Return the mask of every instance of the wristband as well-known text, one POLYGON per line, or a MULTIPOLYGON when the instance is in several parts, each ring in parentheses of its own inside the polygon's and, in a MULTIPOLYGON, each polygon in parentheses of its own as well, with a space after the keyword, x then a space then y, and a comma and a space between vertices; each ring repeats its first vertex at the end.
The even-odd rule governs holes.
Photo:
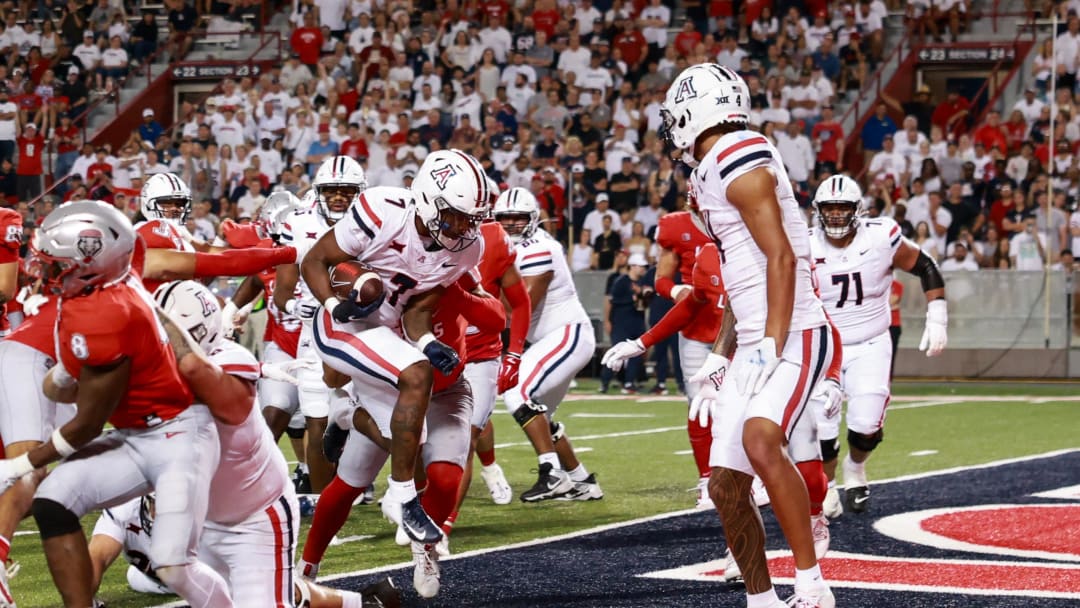
POLYGON ((693 287, 689 285, 684 284, 680 284, 671 288, 670 292, 671 300, 677 300, 680 294, 686 291, 692 291, 693 287))
POLYGON ((15 480, 29 473, 33 472, 34 468, 29 459, 29 452, 27 452, 11 460, 13 467, 12 473, 15 480))
POLYGON ((438 340, 436 338, 431 332, 427 332, 419 338, 416 342, 417 347, 422 351, 426 348, 427 345, 438 340))
POLYGON ((323 301, 323 305, 326 310, 332 314, 335 308, 340 304, 340 300, 337 298, 332 296, 323 301))
POLYGON ((52 432, 51 439, 54 447, 58 453, 62 458, 66 458, 75 452, 76 450, 62 435, 59 427, 52 432))

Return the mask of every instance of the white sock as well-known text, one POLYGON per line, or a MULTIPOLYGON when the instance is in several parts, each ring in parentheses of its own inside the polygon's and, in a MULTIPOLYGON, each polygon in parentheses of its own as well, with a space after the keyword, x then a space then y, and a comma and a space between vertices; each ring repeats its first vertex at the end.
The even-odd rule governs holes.
POLYGON ((827 486, 828 489, 833 489, 836 487, 836 483, 835 479, 828 481, 827 486))
POLYGON ((298 463, 301 473, 305 474, 309 474, 309 468, 307 464, 305 463, 298 463))
POLYGON ((816 589, 822 587, 824 584, 819 565, 816 564, 812 567, 805 570, 796 569, 795 578, 795 586, 796 590, 816 589))
POLYGON ((388 479, 389 491, 398 499, 403 503, 410 501, 417 496, 417 492, 414 480, 410 480, 402 482, 394 480, 392 477, 388 479))
POLYGON ((865 471, 865 463, 857 463, 852 460, 850 454, 844 459, 843 467, 845 478, 845 488, 851 488, 864 486, 868 486, 865 471))
POLYGON ((560 469, 561 467, 557 454, 554 452, 551 452, 538 455, 538 460, 541 465, 546 463, 551 464, 553 469, 560 469))
POLYGON ((747 593, 747 608, 771 608, 777 604, 780 600, 776 593, 774 588, 771 588, 767 591, 762 593, 754 594, 747 593))
POLYGON ((581 482, 585 481, 588 476, 588 472, 583 464, 579 463, 579 466, 573 470, 568 473, 572 481, 577 482, 581 482))
POLYGON ((363 599, 361 594, 348 591, 339 591, 342 602, 342 608, 363 608, 363 599))

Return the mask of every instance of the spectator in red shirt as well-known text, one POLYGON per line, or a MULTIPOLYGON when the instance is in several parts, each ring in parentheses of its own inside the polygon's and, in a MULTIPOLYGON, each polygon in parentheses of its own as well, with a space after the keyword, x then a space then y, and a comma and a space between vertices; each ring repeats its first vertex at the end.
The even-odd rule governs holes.
POLYGON ((683 26, 683 30, 677 34, 674 41, 674 45, 677 52, 681 57, 689 57, 693 52, 696 45, 702 41, 702 36, 701 32, 697 31, 692 21, 687 20, 683 26))
POLYGON ((299 56, 300 61, 314 70, 318 63, 324 41, 322 32, 316 20, 313 10, 303 14, 304 26, 294 30, 290 38, 290 44, 295 53, 299 56))
POLYGON ((938 126, 946 133, 950 133, 956 136, 968 132, 967 119, 970 113, 970 102, 961 95, 958 90, 953 89, 948 92, 946 99, 939 103, 932 114, 931 123, 938 126))
POLYGON ((369 154, 367 144, 361 132, 359 124, 355 123, 350 123, 348 129, 349 138, 341 144, 339 154, 344 156, 348 156, 358 161, 367 158, 369 154))
POLYGON ((614 44, 621 54, 623 59, 626 63, 628 69, 631 73, 639 71, 642 62, 646 57, 646 52, 648 44, 644 36, 638 29, 636 23, 632 20, 621 20, 625 27, 622 33, 615 37, 614 44))
POLYGON ((1008 144, 1000 119, 1000 114, 995 110, 991 110, 987 115, 987 121, 976 130, 973 138, 975 143, 981 143, 988 151, 996 149, 1005 155, 1008 151, 1008 144))
POLYGON ((481 8, 488 17, 494 17, 500 20, 509 13, 509 5, 503 0, 484 0, 481 4, 481 8))
POLYGON ((842 125, 835 120, 834 109, 831 104, 824 104, 822 108, 822 119, 813 126, 811 137, 816 153, 815 175, 819 177, 823 172, 836 173, 843 170, 844 136, 842 125))
POLYGON ((531 15, 533 20, 534 28, 538 31, 544 31, 550 40, 554 35, 558 24, 561 18, 560 14, 555 5, 555 0, 537 0, 535 9, 531 15))
POLYGON ((104 173, 111 175, 114 169, 111 163, 106 161, 107 151, 102 147, 96 148, 96 155, 95 162, 90 165, 87 169, 87 179, 91 184, 96 182, 99 174, 104 173))
POLYGON ((44 138, 37 132, 37 126, 33 123, 27 123, 22 134, 16 141, 18 149, 18 161, 16 174, 17 194, 19 200, 31 201, 42 193, 42 155, 44 144, 44 138))

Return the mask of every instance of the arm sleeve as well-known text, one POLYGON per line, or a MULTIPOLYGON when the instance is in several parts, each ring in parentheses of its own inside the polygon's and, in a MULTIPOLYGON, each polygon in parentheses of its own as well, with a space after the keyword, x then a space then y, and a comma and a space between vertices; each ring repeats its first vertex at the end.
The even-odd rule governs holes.
POLYGON ((465 291, 455 284, 448 289, 460 292, 455 297, 460 299, 460 310, 467 321, 484 333, 493 333, 502 331, 506 323, 505 311, 500 300, 496 298, 479 296, 465 291))
POLYGON ((275 247, 273 248, 260 248, 229 250, 219 253, 195 253, 195 275, 201 278, 221 276, 249 276, 279 265, 297 263, 297 251, 292 247, 275 247))
POLYGON ((643 345, 648 348, 670 337, 688 325, 699 312, 706 303, 694 297, 685 297, 674 305, 664 316, 661 320, 651 327, 641 338, 643 345))

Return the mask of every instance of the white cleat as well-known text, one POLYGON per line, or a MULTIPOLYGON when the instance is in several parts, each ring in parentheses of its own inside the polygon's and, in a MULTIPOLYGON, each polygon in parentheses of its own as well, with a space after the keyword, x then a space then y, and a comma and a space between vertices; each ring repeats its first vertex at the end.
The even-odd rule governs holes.
POLYGON ((723 576, 725 583, 730 585, 735 584, 743 583, 743 578, 740 567, 735 560, 730 549, 727 549, 725 555, 725 563, 723 576))
POLYGON ((16 608, 16 604, 8 582, 10 578, 14 577, 18 572, 20 568, 20 564, 16 562, 9 562, 10 565, 0 563, 0 608, 16 608))
POLYGON ((835 608, 836 604, 835 598, 832 592, 826 585, 813 591, 797 591, 796 594, 787 600, 787 605, 793 608, 835 608))
POLYGON ((769 505, 771 501, 764 483, 760 477, 755 476, 752 483, 751 492, 752 496, 757 507, 761 508, 769 505))
POLYGON ((449 557, 451 554, 449 547, 449 535, 444 533, 442 538, 435 546, 435 550, 439 558, 449 557))
POLYGON ((427 599, 435 597, 438 593, 440 588, 440 568, 438 562, 438 555, 433 545, 426 545, 412 541, 411 546, 415 565, 414 569, 413 584, 415 589, 420 596, 427 599))
POLYGON ((700 478, 696 489, 697 497, 695 508, 699 510, 712 510, 716 508, 709 494, 708 487, 709 477, 704 477, 700 478))
POLYGON ((498 505, 506 505, 511 503, 513 499, 512 489, 506 479, 502 469, 496 462, 489 466, 482 466, 481 471, 481 476, 488 488, 494 503, 498 505))
POLYGON ((829 520, 823 513, 815 516, 811 516, 811 525, 816 558, 819 560, 825 556, 829 548, 830 542, 829 520))
POLYGON ((823 514, 830 519, 835 519, 841 516, 844 512, 843 503, 840 497, 839 490, 834 486, 829 488, 825 497, 823 504, 823 514))

